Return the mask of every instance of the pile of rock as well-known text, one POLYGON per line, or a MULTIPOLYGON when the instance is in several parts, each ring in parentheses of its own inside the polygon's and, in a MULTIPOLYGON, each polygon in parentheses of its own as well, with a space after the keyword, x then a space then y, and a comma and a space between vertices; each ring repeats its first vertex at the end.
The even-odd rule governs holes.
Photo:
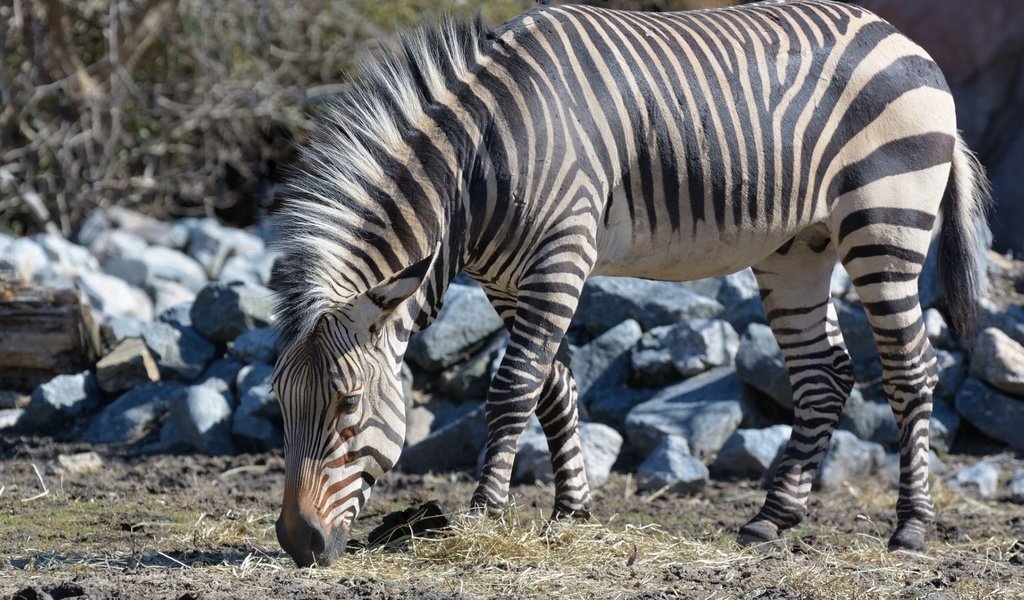
MULTIPOLYGON (((276 348, 270 278, 275 256, 266 249, 264 232, 230 229, 210 220, 187 219, 168 225, 125 210, 110 209, 87 220, 75 244, 50 235, 16 239, 0 236, 0 267, 49 286, 78 286, 101 322, 106 352, 91 371, 59 376, 37 387, 25 407, 0 410, 0 427, 60 429, 69 437, 96 443, 139 444, 150 450, 228 453, 281 446, 281 413, 269 385, 276 348)), ((612 467, 636 472, 641 490, 667 489, 682 493, 699 490, 709 478, 766 478, 789 436, 794 404, 786 367, 764 315, 755 278, 747 269, 725 277, 682 283, 596 277, 587 283, 569 338, 580 400, 581 434, 588 477, 594 486, 602 484, 612 467)), ((483 402, 508 336, 479 286, 462 277, 450 287, 436 323, 412 339, 406 358, 407 447, 398 466, 413 473, 477 467, 486 437, 483 402)), ((933 448, 945 453, 959 437, 979 435, 1020 452, 1024 448, 1024 307, 985 305, 984 328, 969 353, 946 328, 935 276, 929 271, 922 281, 927 333, 936 348, 941 372, 932 420, 933 448)), ((837 267, 832 285, 838 314, 860 381, 875 382, 854 389, 816 483, 831 487, 856 474, 898 471, 898 432, 878 384, 880 368, 869 325, 844 271, 837 267)), ((513 477, 518 481, 550 481, 546 439, 535 419, 521 439, 513 477)))

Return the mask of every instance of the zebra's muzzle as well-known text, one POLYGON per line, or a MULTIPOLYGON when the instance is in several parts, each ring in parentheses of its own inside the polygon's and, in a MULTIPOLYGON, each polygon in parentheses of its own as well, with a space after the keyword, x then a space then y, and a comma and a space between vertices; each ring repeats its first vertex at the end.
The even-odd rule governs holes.
POLYGON ((341 527, 335 527, 325 533, 317 516, 301 512, 293 519, 286 518, 285 510, 276 522, 277 537, 281 546, 293 559, 298 567, 321 566, 328 566, 338 553, 344 549, 348 533, 341 527))

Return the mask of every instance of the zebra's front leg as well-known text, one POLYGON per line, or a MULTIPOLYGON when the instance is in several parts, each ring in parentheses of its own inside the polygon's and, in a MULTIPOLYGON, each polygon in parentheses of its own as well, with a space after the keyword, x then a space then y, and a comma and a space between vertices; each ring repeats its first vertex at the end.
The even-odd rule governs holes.
POLYGON ((578 395, 575 381, 569 367, 570 355, 568 344, 563 340, 539 401, 537 414, 546 435, 551 458, 555 485, 555 500, 551 519, 556 520, 564 518, 589 519, 592 505, 578 428, 578 395))
POLYGON ((827 450, 830 438, 854 383, 852 363, 844 344, 829 290, 831 273, 836 257, 826 241, 812 239, 797 240, 759 264, 755 269, 770 325, 786 360, 793 390, 794 418, 792 434, 775 473, 763 506, 755 517, 739 530, 738 540, 743 546, 775 540, 781 531, 796 525, 805 517, 807 500, 818 468, 827 450))

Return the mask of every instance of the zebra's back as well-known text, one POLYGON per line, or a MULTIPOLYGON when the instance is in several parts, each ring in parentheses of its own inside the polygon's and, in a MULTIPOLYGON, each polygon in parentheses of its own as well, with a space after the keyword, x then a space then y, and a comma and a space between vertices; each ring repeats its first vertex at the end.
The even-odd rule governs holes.
POLYGON ((955 132, 953 105, 940 70, 920 48, 871 12, 832 1, 767 2, 729 9, 672 13, 639 13, 575 6, 539 8, 495 31, 494 58, 518 85, 509 90, 514 99, 501 109, 514 131, 522 176, 516 198, 545 207, 554 224, 567 213, 549 210, 555 194, 570 213, 589 198, 599 215, 597 273, 683 279, 720 274, 754 264, 794 236, 826 218, 835 199, 878 178, 950 162, 955 132))

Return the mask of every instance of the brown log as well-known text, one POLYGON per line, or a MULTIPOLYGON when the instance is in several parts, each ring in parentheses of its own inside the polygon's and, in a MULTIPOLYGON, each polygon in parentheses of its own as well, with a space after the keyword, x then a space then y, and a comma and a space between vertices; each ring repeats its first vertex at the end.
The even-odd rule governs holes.
POLYGON ((0 389, 27 391, 59 374, 79 372, 91 368, 98 358, 100 350, 98 331, 88 306, 83 303, 78 292, 74 290, 48 288, 0 276, 0 389))

